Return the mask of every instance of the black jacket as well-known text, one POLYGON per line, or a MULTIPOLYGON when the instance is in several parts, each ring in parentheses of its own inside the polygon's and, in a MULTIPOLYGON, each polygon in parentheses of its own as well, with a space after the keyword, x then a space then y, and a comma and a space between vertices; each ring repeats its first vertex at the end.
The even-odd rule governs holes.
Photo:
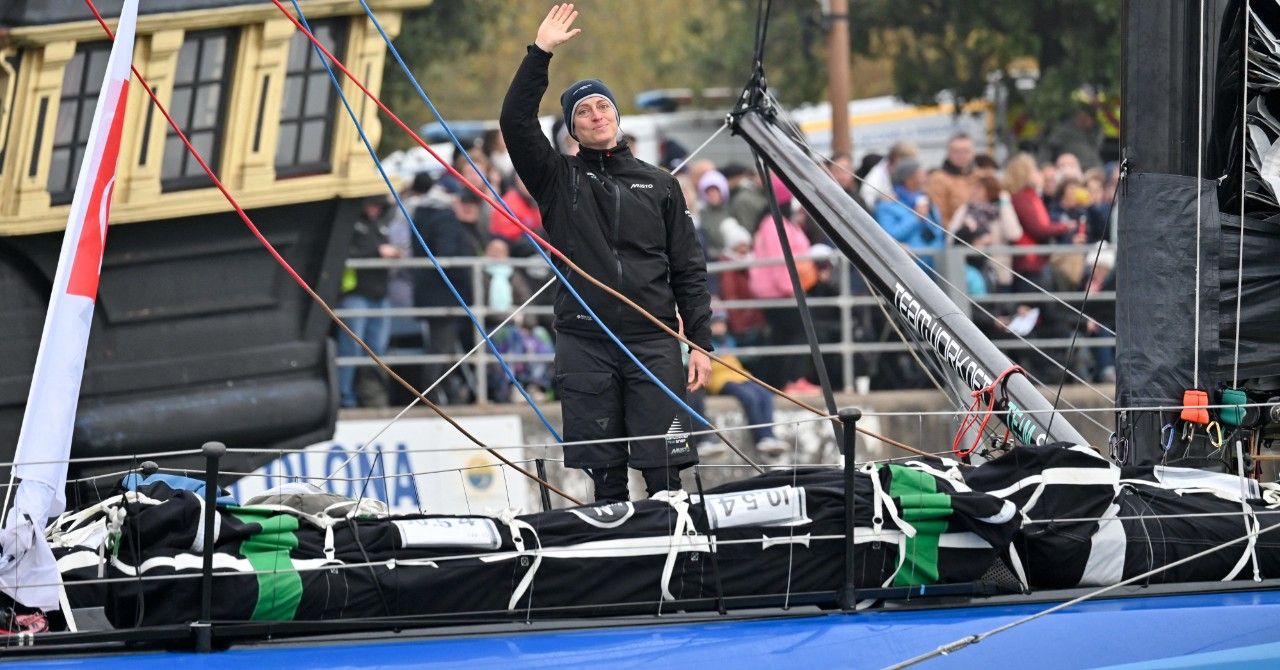
MULTIPOLYGON (((549 241, 587 272, 629 298, 674 329, 677 325, 676 308, 683 319, 686 337, 710 350, 710 305, 704 257, 678 181, 673 176, 634 157, 625 143, 605 152, 583 148, 578 156, 560 155, 543 133, 536 116, 548 83, 547 70, 551 55, 531 45, 515 76, 503 104, 500 123, 514 167, 538 203, 549 241)), ((632 309, 556 262, 598 316, 623 340, 643 340, 665 336, 662 331, 632 309)), ((563 287, 559 287, 555 302, 556 328, 602 338, 602 330, 563 287)))
MULTIPOLYGON (((348 258, 380 258, 380 245, 387 243, 387 225, 382 221, 370 221, 362 216, 354 225, 353 232, 348 251, 348 258)), ((363 268, 356 271, 356 287, 350 292, 373 300, 381 300, 387 296, 388 270, 384 268, 363 268)))
MULTIPOLYGON (((483 249, 484 239, 476 224, 464 223, 457 218, 452 209, 432 206, 421 206, 414 213, 414 224, 428 246, 438 259, 453 257, 478 257, 483 249)), ((458 302, 441 279, 435 266, 414 269, 414 304, 420 307, 458 307, 458 302)), ((445 272, 469 306, 474 302, 473 272, 469 266, 445 267, 445 272)), ((414 245, 414 256, 427 257, 419 246, 414 245)))

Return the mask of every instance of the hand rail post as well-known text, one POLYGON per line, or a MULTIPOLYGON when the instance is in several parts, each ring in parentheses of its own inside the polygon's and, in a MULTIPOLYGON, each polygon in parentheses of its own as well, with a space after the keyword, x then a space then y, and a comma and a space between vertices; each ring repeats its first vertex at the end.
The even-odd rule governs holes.
POLYGON ((844 580, 839 595, 839 606, 846 612, 854 611, 857 601, 856 591, 855 550, 855 475, 857 467, 856 462, 856 425, 862 414, 859 408, 844 408, 839 411, 839 418, 843 427, 843 447, 844 461, 843 468, 845 496, 844 500, 845 524, 845 561, 844 580))

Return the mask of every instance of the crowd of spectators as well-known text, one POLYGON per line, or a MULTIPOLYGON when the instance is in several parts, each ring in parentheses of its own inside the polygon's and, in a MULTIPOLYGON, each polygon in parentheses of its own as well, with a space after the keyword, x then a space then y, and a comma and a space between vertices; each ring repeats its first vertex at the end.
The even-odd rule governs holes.
MULTIPOLYGON (((831 176, 888 234, 915 254, 927 274, 938 279, 943 253, 964 245, 963 289, 973 298, 999 294, 1084 290, 1094 258, 1078 251, 1009 253, 1008 247, 1094 243, 1113 238, 1111 206, 1118 177, 1114 164, 1102 164, 1095 151, 1086 156, 1062 151, 1043 161, 1021 152, 1000 164, 964 134, 951 137, 942 164, 925 165, 912 142, 896 142, 883 155, 870 153, 856 163, 847 155, 835 155, 826 163, 831 176)), ((677 173, 709 262, 723 261, 709 277, 714 298, 717 349, 787 345, 800 352, 805 344, 790 274, 783 260, 785 243, 796 258, 800 289, 812 297, 841 295, 844 280, 854 294, 867 292, 856 272, 840 274, 832 268, 833 246, 776 177, 766 186, 755 171, 740 164, 694 160, 677 173), (778 223, 770 211, 770 191, 782 215, 778 223)), ((438 257, 485 257, 482 273, 465 267, 446 268, 456 296, 433 267, 346 276, 342 306, 456 308, 459 297, 469 305, 487 307, 486 330, 493 327, 551 276, 547 268, 511 264, 510 259, 531 256, 536 250, 517 227, 447 174, 437 180, 421 173, 401 193, 410 218, 380 200, 366 203, 351 257, 423 257, 419 235, 438 257)), ((397 330, 373 316, 359 320, 357 331, 380 353, 399 343, 456 360, 478 341, 475 327, 466 316, 432 314, 397 330)), ((487 177, 516 219, 537 232, 541 225, 538 206, 512 171, 500 135, 494 130, 472 151, 473 167, 459 151, 452 164, 472 184, 484 190, 487 177)), ((1074 315, 1029 297, 1024 301, 991 304, 991 318, 974 315, 994 337, 1069 335, 1074 315)), ((788 393, 817 393, 814 362, 807 352, 781 355, 736 357, 734 362, 788 393)), ((520 314, 493 339, 503 354, 548 354, 554 351, 550 319, 520 314)), ((717 363, 708 392, 738 397, 750 423, 769 423, 773 408, 757 385, 717 363)), ((479 388, 471 366, 461 366, 430 392, 441 405, 474 402, 479 388)), ((554 395, 552 364, 521 361, 511 365, 516 376, 536 397, 554 395)), ((358 382, 353 368, 344 368, 341 379, 343 406, 386 404, 388 394, 362 390, 378 385, 358 382)), ((877 389, 919 385, 923 379, 909 376, 902 365, 860 356, 874 374, 877 389)), ((1114 380, 1113 354, 1109 347, 1097 347, 1075 367, 1097 380, 1114 380)), ((811 310, 821 342, 838 341, 842 331, 838 308, 818 307, 811 310)), ((887 331, 879 311, 863 310, 855 314, 854 339, 882 339, 887 331)), ((486 373, 489 401, 510 401, 513 387, 494 363, 486 373)), ((433 385, 452 363, 428 365, 407 377, 423 388, 433 385)), ((1092 279, 1092 292, 1112 287, 1111 259, 1104 254, 1092 279)), ((757 442, 765 451, 781 447, 769 431, 758 431, 757 442)), ((835 355, 826 363, 836 385, 845 386, 835 355)), ((340 339, 339 353, 355 356, 354 344, 340 339)), ((563 150, 574 151, 572 138, 556 136, 563 150)), ((1088 321, 1085 335, 1100 335, 1098 323, 1088 321)), ((551 304, 550 290, 535 304, 551 304)), ((1088 146, 1075 137, 1073 147, 1088 146)))

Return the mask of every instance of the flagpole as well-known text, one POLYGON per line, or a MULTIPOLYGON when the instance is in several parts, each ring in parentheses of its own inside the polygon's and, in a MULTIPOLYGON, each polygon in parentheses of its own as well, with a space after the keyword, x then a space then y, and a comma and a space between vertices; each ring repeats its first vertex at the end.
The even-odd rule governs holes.
POLYGON ((66 506, 65 493, 75 419, 97 294, 126 107, 136 27, 138 0, 124 0, 77 180, 52 289, 2 511, 4 528, 0 532, 0 589, 24 605, 48 611, 59 608, 60 574, 43 533, 48 519, 62 513, 66 506))

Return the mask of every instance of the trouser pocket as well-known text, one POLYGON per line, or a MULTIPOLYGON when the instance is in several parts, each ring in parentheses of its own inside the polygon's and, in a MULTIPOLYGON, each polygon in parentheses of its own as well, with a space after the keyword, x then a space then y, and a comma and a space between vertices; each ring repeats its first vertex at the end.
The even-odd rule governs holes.
MULTIPOLYGON (((616 377, 608 372, 560 373, 556 378, 560 396, 563 420, 563 437, 566 442, 592 441, 623 437, 626 433, 616 377)), ((627 443, 622 441, 593 444, 569 444, 564 447, 565 466, 573 468, 591 468, 624 465, 627 461, 627 443)))

